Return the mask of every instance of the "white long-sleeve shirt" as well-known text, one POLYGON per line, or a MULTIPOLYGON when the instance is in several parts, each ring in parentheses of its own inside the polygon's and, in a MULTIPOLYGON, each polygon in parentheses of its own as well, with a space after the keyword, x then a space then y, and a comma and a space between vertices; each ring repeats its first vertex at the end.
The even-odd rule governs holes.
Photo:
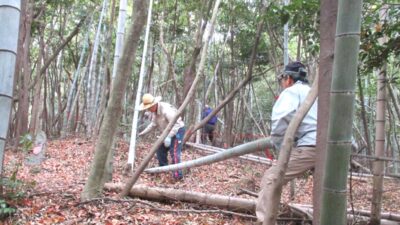
MULTIPOLYGON (((281 145, 287 128, 296 111, 297 111, 301 104, 305 99, 310 89, 308 85, 299 81, 290 87, 285 89, 280 95, 273 107, 271 119, 272 121, 271 132, 271 136, 273 139, 275 146, 279 149, 281 145)), ((317 117, 317 102, 316 100, 300 124, 295 134, 295 140, 297 140, 296 146, 312 145, 316 145, 317 117)))
MULTIPOLYGON (((177 109, 168 103, 163 102, 159 102, 158 107, 156 112, 152 113, 152 120, 150 124, 141 132, 140 131, 139 136, 143 135, 148 133, 156 128, 158 128, 162 131, 163 130, 167 127, 169 123, 177 113, 177 109)), ((181 127, 184 127, 184 123, 181 118, 180 116, 169 133, 168 136, 172 138, 172 137, 176 135, 178 131, 181 127)))

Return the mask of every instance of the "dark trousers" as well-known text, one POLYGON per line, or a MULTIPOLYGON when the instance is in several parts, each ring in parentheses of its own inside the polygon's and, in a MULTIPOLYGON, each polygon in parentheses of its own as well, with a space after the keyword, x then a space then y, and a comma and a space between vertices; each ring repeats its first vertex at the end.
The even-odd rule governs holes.
POLYGON ((215 125, 211 124, 206 124, 203 129, 202 139, 202 143, 206 143, 207 137, 212 144, 214 140, 214 135, 215 125))
MULTIPOLYGON (((168 151, 170 154, 172 163, 170 164, 176 164, 181 162, 182 143, 185 132, 185 128, 183 127, 178 130, 178 131, 176 135, 171 139, 171 143, 170 147, 166 147, 162 144, 157 151, 157 158, 159 162, 159 166, 164 166, 168 165, 168 151)), ((173 171, 173 177, 176 179, 180 179, 183 177, 182 170, 176 170, 178 171, 173 171)))

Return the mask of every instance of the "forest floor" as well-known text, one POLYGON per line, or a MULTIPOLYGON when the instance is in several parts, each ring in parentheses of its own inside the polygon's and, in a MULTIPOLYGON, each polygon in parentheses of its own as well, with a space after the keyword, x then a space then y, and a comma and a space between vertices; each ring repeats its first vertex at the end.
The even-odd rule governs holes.
MULTIPOLYGON (((87 178, 94 153, 95 142, 80 138, 70 138, 49 141, 47 145, 46 158, 40 165, 33 166, 26 163, 27 154, 20 151, 6 150, 4 165, 6 176, 11 176, 12 172, 17 170, 18 164, 17 178, 25 183, 23 191, 26 195, 18 202, 8 202, 17 208, 17 213, 4 219, 0 223, 7 224, 114 224, 189 224, 254 224, 254 219, 219 211, 211 211, 212 207, 190 203, 178 202, 153 202, 144 200, 139 202, 127 201, 114 201, 119 193, 104 191, 105 198, 81 203, 80 196, 87 178)), ((191 169, 182 181, 174 181, 169 173, 153 175, 144 173, 140 177, 137 183, 152 187, 170 188, 251 199, 255 198, 245 194, 240 194, 242 189, 258 192, 261 177, 267 166, 262 164, 241 159, 231 159, 226 161, 191 169)), ((369 210, 372 187, 372 180, 352 180, 351 190, 348 202, 349 206, 359 210, 369 210)), ((289 193, 289 185, 285 186, 281 202, 285 204, 289 203, 312 204, 312 175, 295 180, 296 187, 294 199, 290 200, 289 193)), ((400 189, 399 180, 385 180, 382 212, 400 213, 400 189)), ((114 171, 112 182, 123 182, 128 178, 123 173, 127 158, 129 146, 126 142, 121 141, 116 145, 114 171)), ((202 152, 191 148, 185 148, 182 154, 183 162, 206 155, 202 152)), ((137 162, 141 162, 151 147, 151 143, 139 142, 137 148, 137 162)), ((154 167, 158 165, 155 156, 150 163, 149 167, 154 167)))

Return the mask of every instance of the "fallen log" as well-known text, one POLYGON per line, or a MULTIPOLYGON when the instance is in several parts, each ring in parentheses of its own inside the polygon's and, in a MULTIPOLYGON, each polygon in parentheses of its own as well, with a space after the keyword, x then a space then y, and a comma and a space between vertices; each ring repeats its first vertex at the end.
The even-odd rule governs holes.
POLYGON ((224 160, 235 157, 258 151, 265 150, 267 147, 272 148, 273 144, 270 138, 264 138, 258 140, 230 148, 218 153, 193 160, 189 161, 182 162, 178 164, 174 164, 166 166, 146 169, 145 172, 152 173, 157 173, 178 170, 178 169, 191 168, 206 165, 224 160))
MULTIPOLYGON (((169 188, 149 187, 142 185, 134 185, 129 192, 129 196, 155 201, 179 201, 211 206, 222 208, 237 212, 248 213, 255 213, 255 200, 221 195, 189 191, 180 190, 169 188)), ((287 204, 293 212, 301 212, 301 214, 306 215, 307 219, 312 219, 313 209, 311 205, 293 204, 287 204)), ((382 213, 381 225, 398 225, 400 221, 400 214, 387 213, 382 213)), ((352 210, 348 209, 348 219, 352 220, 356 219, 355 216, 364 220, 367 221, 370 214, 368 211, 358 210, 354 210, 354 216, 352 210)), ((118 192, 124 187, 124 183, 106 183, 105 188, 106 190, 118 192)))
MULTIPOLYGON (((154 187, 148 187, 141 185, 134 185, 129 192, 129 196, 133 197, 137 197, 150 200, 161 201, 180 201, 200 204, 205 205, 209 205, 230 210, 237 212, 245 212, 247 213, 255 211, 255 204, 254 200, 240 198, 214 194, 196 192, 192 192, 174 189, 170 189, 154 187)), ((124 183, 108 183, 104 185, 106 189, 119 192, 124 187, 124 183)))

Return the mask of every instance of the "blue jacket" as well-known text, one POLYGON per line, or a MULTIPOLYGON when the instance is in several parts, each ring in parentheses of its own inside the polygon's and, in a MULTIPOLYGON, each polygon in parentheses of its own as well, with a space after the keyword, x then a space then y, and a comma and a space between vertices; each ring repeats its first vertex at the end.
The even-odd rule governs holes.
MULTIPOLYGON (((202 119, 203 119, 209 115, 212 111, 212 109, 210 108, 205 108, 203 111, 202 115, 202 119)), ((215 125, 217 122, 217 117, 215 114, 207 123, 211 125, 215 125)))

